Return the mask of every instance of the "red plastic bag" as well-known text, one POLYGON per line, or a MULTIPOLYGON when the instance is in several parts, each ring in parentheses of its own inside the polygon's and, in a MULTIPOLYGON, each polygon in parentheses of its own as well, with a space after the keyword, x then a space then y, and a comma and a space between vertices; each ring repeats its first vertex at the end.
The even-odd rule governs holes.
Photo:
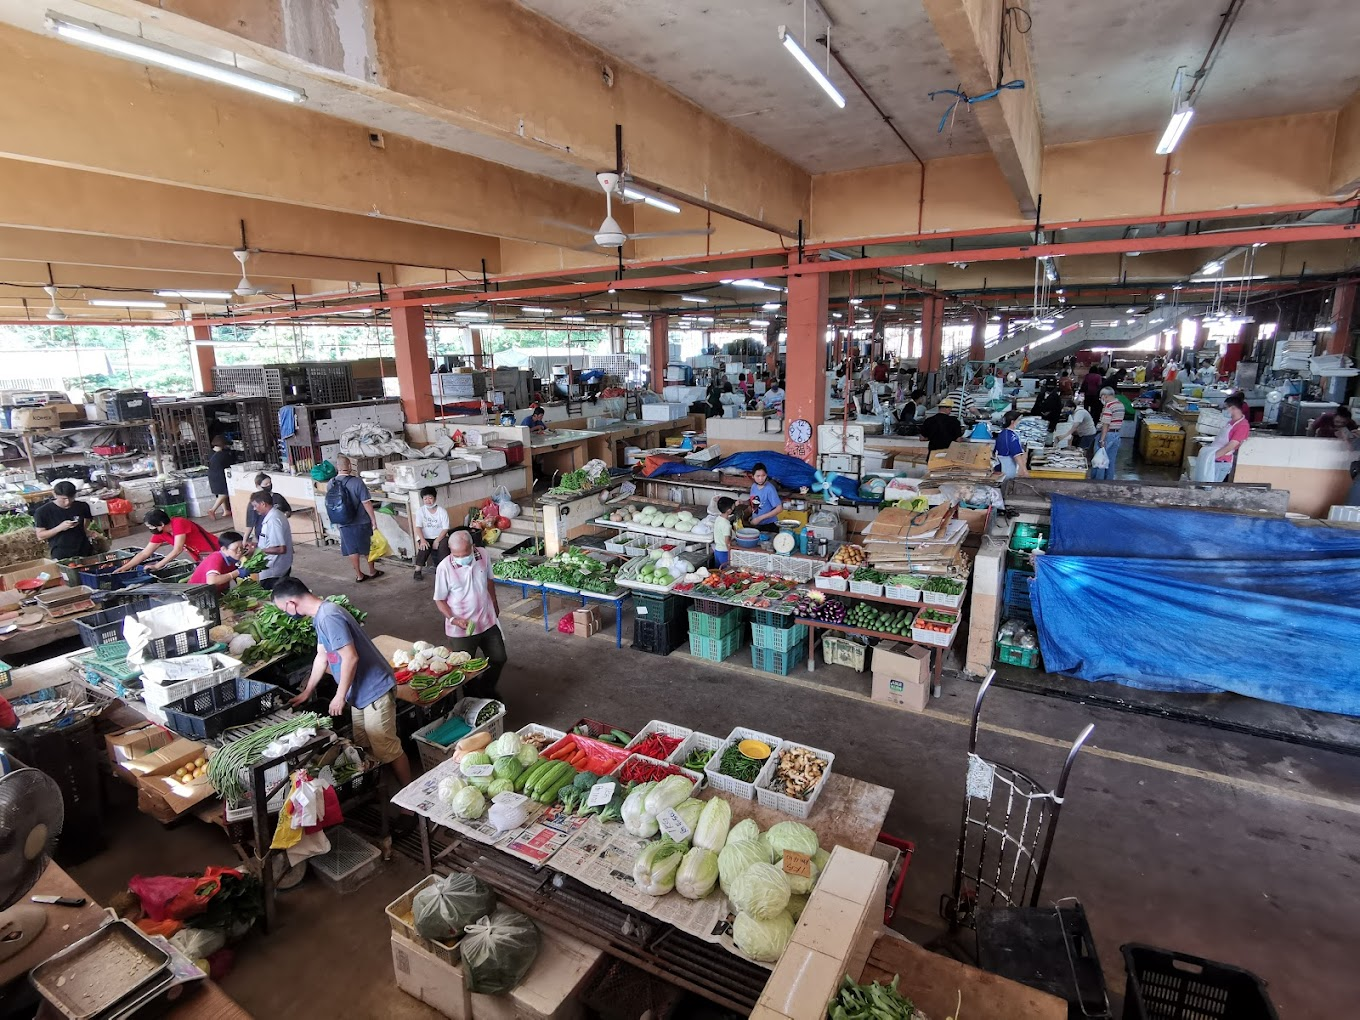
POLYGON ((133 511, 133 504, 126 499, 119 497, 106 501, 109 513, 113 515, 130 515, 133 511))
POLYGON ((304 828, 304 832, 308 834, 314 833, 341 823, 344 819, 340 806, 338 795, 333 786, 328 786, 323 793, 323 810, 320 821, 317 825, 304 828))
POLYGON ((162 921, 171 916, 168 907, 175 897, 187 891, 191 893, 198 883, 199 879, 170 876, 155 876, 151 877, 135 876, 129 880, 129 890, 139 898, 147 917, 154 921, 162 921))
POLYGON ((565 634, 574 634, 575 630, 573 613, 566 613, 559 621, 557 628, 558 632, 565 634))

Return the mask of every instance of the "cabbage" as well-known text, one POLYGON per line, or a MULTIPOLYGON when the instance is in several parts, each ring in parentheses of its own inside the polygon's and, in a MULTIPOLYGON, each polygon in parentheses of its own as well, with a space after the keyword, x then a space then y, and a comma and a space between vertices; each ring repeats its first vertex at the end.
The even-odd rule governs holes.
POLYGON ((468 776, 470 767, 478 765, 493 765, 491 757, 484 752, 480 751, 474 751, 465 755, 460 764, 460 771, 464 776, 468 776))
POLYGON ((468 785, 461 777, 453 776, 442 778, 437 789, 437 794, 440 801, 447 805, 451 803, 456 794, 468 785))
POLYGON ((514 792, 514 784, 513 780, 506 778, 496 778, 488 786, 486 793, 489 798, 494 799, 497 795, 508 792, 514 792))
POLYGON ((491 743, 486 749, 486 753, 494 759, 517 756, 523 744, 517 734, 512 731, 508 731, 491 743))
POLYGON ((530 768, 539 761, 540 757, 539 753, 532 745, 525 743, 521 747, 516 757, 525 770, 530 768))
POLYGON ((814 866, 814 877, 813 879, 814 885, 819 878, 821 873, 826 869, 830 856, 830 852, 824 849, 819 849, 813 857, 812 862, 814 866))
POLYGON ((512 756, 498 757, 494 763, 494 775, 499 779, 515 780, 523 773, 524 769, 517 757, 512 756))
POLYGON ((776 861, 780 860, 786 849, 812 857, 819 848, 817 835, 812 829, 798 822, 785 821, 777 823, 765 832, 765 837, 770 846, 776 861))
POLYGON ((759 827, 755 821, 748 818, 734 825, 728 835, 728 842, 737 842, 758 839, 761 834, 759 827))
POLYGON ((675 887, 676 873, 682 861, 685 850, 682 844, 664 838, 648 844, 634 861, 633 878, 639 890, 650 895, 659 896, 669 892, 675 887))
POLYGON ((734 922, 733 935, 736 945, 751 959, 764 962, 774 962, 779 959, 791 938, 795 924, 787 911, 780 911, 771 919, 763 920, 744 913, 739 913, 734 922))
POLYGON ((810 877, 796 876, 785 871, 785 876, 790 888, 791 893, 799 895, 809 895, 821 873, 814 860, 810 860, 810 877))
POLYGON ((644 783, 635 788, 627 797, 622 805, 621 812, 625 830, 631 835, 649 838, 657 833, 659 828, 654 815, 647 814, 645 810, 645 801, 648 794, 656 784, 652 783, 644 783))
POLYGON ((685 841, 688 843, 692 842, 692 835, 697 828, 704 806, 700 801, 688 799, 675 809, 679 816, 691 833, 691 839, 685 841))
POLYGON ((486 809, 486 801, 481 791, 474 787, 468 786, 456 793, 450 806, 455 816, 465 820, 474 820, 482 817, 486 809))
POLYGON ((790 898, 788 906, 788 912, 793 920, 797 922, 805 908, 809 899, 808 895, 793 894, 790 898))
POLYGON ((704 803, 699 822, 693 833, 692 842, 694 846, 710 850, 716 854, 722 850, 727 840, 731 814, 730 807, 725 799, 715 796, 704 803))
POLYGON ((719 855, 719 874, 722 891, 730 896, 734 882, 745 870, 758 863, 769 864, 768 852, 762 841, 748 840, 734 842, 729 839, 719 855))
POLYGON ((645 810, 647 814, 655 816, 668 808, 678 808, 692 793, 694 784, 682 775, 671 775, 657 783, 648 793, 645 800, 645 810))
POLYGON ((709 850, 695 847, 686 853, 675 877, 675 889, 683 897, 696 900, 704 898, 711 892, 718 879, 718 859, 716 854, 709 850))
POLYGON ((785 911, 790 897, 790 890, 786 875, 782 870, 768 863, 756 863, 745 869, 731 884, 729 896, 737 910, 762 920, 770 920, 785 911))

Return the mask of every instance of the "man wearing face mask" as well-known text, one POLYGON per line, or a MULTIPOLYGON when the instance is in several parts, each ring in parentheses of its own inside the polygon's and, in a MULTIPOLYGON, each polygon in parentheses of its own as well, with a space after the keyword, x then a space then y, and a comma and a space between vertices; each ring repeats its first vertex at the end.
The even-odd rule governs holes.
POLYGON ((469 682, 467 693, 477 697, 500 699, 498 681, 507 658, 503 634, 498 625, 499 608, 489 560, 473 546, 471 534, 467 528, 458 528, 449 535, 449 555, 439 565, 436 571, 433 598, 445 621, 446 644, 452 650, 484 655, 490 660, 489 669, 469 682))

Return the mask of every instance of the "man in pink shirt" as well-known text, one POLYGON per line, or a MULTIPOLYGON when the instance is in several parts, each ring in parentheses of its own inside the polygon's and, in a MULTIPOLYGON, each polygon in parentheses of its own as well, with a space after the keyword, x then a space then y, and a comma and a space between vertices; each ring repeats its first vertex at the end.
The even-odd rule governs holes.
POLYGON ((1225 399, 1225 408, 1229 419, 1222 435, 1226 438, 1216 453, 1214 468, 1214 482, 1224 482, 1233 469, 1236 452, 1248 438, 1250 425, 1246 415, 1245 399, 1239 394, 1233 394, 1225 399))
POLYGON ((449 554, 436 569, 433 597, 438 609, 445 619, 446 646, 453 650, 484 655, 490 660, 488 670, 467 684, 467 693, 477 697, 502 699, 498 691, 498 680, 507 659, 504 637, 498 625, 498 601, 489 559, 474 548, 470 531, 464 527, 450 532, 448 543, 449 554))

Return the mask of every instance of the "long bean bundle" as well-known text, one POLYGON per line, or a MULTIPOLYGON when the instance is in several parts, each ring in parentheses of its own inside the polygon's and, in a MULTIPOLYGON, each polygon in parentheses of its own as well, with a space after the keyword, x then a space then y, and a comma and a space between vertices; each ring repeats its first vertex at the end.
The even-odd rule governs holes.
POLYGON ((305 727, 330 728, 332 724, 330 717, 311 713, 302 713, 291 719, 264 727, 236 740, 227 743, 210 758, 208 764, 208 777, 215 791, 231 805, 239 804, 247 794, 246 782, 242 774, 245 770, 258 763, 263 751, 272 741, 305 727))

